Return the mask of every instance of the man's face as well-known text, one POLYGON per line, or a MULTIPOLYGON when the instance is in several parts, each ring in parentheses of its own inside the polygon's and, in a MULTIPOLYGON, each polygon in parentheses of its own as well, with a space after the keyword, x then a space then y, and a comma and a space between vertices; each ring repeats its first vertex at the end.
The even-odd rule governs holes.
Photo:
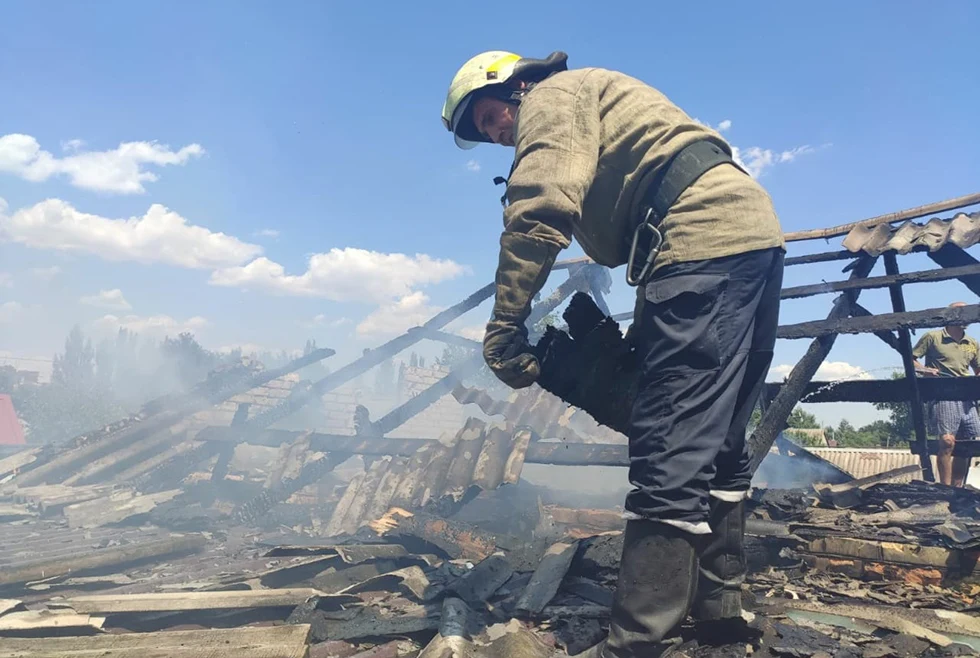
POLYGON ((483 97, 476 100, 473 107, 472 115, 474 124, 477 129, 494 143, 506 146, 514 146, 514 131, 517 106, 492 97, 483 97))

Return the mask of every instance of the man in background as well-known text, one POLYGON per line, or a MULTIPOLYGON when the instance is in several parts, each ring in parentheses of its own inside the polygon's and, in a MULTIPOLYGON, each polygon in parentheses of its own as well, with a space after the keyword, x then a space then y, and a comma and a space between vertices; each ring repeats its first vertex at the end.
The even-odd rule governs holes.
MULTIPOLYGON (((971 367, 975 375, 980 374, 980 344, 974 339, 966 335, 966 327, 952 325, 928 332, 921 337, 913 349, 914 364, 917 371, 928 376, 947 376, 958 377, 969 376, 971 367), (924 366, 918 361, 924 358, 924 366)), ((936 462, 939 480, 943 484, 963 487, 969 466, 969 457, 952 457, 957 438, 964 440, 974 440, 980 436, 980 418, 974 401, 947 400, 933 402, 932 409, 940 439, 939 449, 936 462)), ((949 308, 965 306, 965 302, 954 302, 949 308)))

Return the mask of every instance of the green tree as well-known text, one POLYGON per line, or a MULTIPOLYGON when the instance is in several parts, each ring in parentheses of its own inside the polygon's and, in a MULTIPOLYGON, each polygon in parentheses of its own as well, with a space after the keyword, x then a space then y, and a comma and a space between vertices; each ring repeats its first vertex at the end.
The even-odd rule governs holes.
MULTIPOLYGON (((888 423, 890 427, 890 436, 886 446, 906 446, 914 439, 914 425, 911 412, 911 402, 892 402, 874 403, 874 407, 881 411, 886 411, 889 415, 888 423)), ((891 374, 891 379, 905 379, 904 373, 896 371, 891 374)), ((923 404, 923 415, 927 407, 923 404)))
POLYGON ((56 354, 53 361, 52 382, 57 385, 74 388, 84 388, 91 385, 94 378, 95 368, 94 359, 95 353, 90 340, 85 338, 79 326, 75 324, 65 341, 65 350, 63 354, 56 354))
POLYGON ((787 420, 787 425, 789 428, 802 429, 819 429, 820 425, 814 415, 797 406, 793 410, 787 420))
POLYGON ((191 333, 183 332, 174 339, 166 337, 160 346, 160 351, 166 364, 175 372, 179 384, 184 390, 188 390, 197 384, 205 380, 209 372, 218 365, 219 359, 216 354, 205 349, 199 344, 191 333))

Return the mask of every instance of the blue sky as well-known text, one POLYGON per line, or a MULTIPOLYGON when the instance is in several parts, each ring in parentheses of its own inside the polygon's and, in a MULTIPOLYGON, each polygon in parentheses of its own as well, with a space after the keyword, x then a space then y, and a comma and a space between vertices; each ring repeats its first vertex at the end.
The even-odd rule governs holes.
MULTIPOLYGON (((238 345, 299 349, 308 337, 338 350, 335 367, 492 280, 501 221, 495 175, 507 174, 511 152, 496 146, 460 152, 438 119, 446 88, 457 66, 478 51, 501 48, 534 57, 564 49, 571 65, 620 69, 661 89, 691 115, 724 131, 772 195, 786 231, 832 225, 978 191, 980 79, 976 49, 980 4, 964 1, 926 4, 909 2, 741 3, 634 3, 609 11, 585 2, 500 5, 450 3, 206 2, 5 3, 0 72, 0 196, 6 201, 0 243, 0 350, 20 357, 51 356, 75 322, 96 336, 124 325, 152 335, 189 328, 210 348, 238 345)), ((900 364, 876 339, 843 337, 829 360, 876 372, 900 364)), ((956 282, 907 288, 909 308, 923 308, 974 297, 956 282)), ((783 323, 824 317, 832 296, 784 304, 783 323)), ((838 265, 790 269, 787 284, 841 278, 838 265)), ((629 310, 633 299, 620 270, 613 271, 615 311, 629 310)), ((475 336, 490 310, 488 303, 451 328, 475 336)), ((780 343, 775 365, 792 365, 807 346, 801 341, 780 343)), ((864 301, 874 310, 887 310, 888 295, 867 293, 864 301)), ((792 247, 791 254, 838 248, 833 242, 792 247)), ((904 269, 932 266, 925 257, 903 258, 904 269)))

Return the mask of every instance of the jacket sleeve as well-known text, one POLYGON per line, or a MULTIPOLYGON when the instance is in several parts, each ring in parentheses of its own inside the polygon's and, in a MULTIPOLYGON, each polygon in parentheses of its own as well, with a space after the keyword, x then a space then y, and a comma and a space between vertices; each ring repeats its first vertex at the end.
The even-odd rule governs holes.
POLYGON ((522 102, 517 121, 514 168, 508 180, 507 195, 509 203, 504 212, 504 232, 523 233, 532 238, 552 243, 562 249, 571 245, 572 227, 581 217, 583 203, 596 173, 600 142, 598 95, 587 75, 573 90, 562 87, 558 80, 544 82, 530 92, 522 102))

